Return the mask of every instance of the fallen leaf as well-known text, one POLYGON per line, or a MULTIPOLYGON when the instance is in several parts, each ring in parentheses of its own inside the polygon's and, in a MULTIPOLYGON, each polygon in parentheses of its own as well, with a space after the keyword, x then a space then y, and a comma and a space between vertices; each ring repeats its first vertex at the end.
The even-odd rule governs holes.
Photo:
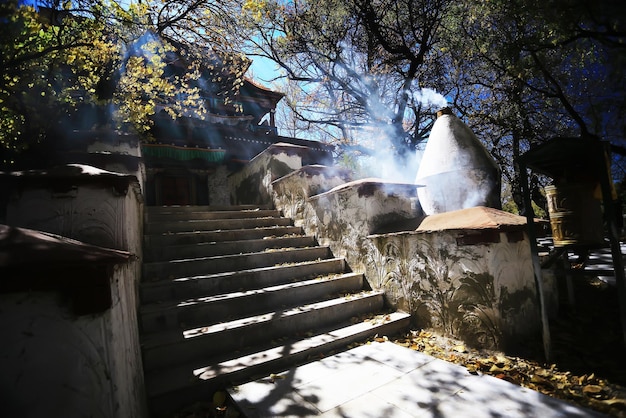
POLYGON ((506 372, 510 370, 510 367, 506 366, 498 366, 497 364, 493 364, 489 370, 492 373, 499 373, 506 372))
POLYGON ((626 399, 620 398, 613 398, 615 399, 602 400, 601 402, 612 407, 621 409, 626 410, 626 399))
POLYGON ((583 387, 583 393, 588 394, 598 394, 602 392, 603 390, 602 386, 590 384, 583 387))
POLYGON ((534 374, 531 378, 530 382, 537 384, 546 386, 550 387, 553 386, 552 382, 549 380, 543 377, 538 375, 539 374, 534 374))
POLYGON ((467 365, 466 367, 469 373, 473 375, 478 375, 478 371, 475 365, 467 365))

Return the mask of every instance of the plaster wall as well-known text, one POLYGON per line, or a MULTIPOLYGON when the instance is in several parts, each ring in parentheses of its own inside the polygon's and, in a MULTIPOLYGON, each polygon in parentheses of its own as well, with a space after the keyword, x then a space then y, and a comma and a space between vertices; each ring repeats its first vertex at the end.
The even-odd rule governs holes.
POLYGON ((263 205, 272 204, 272 181, 302 167, 302 160, 309 150, 305 147, 281 143, 272 145, 252 159, 249 163, 240 170, 232 174, 228 177, 231 204, 259 204, 263 205))
POLYGON ((228 171, 225 165, 221 165, 216 168, 215 172, 209 175, 207 179, 207 183, 209 198, 209 205, 230 205, 230 196, 228 178, 228 171))
MULTIPOLYGON (((528 238, 522 227, 506 232, 491 229, 485 234, 492 239, 472 243, 472 239, 465 241, 463 237, 483 232, 474 230, 446 230, 433 233, 415 232, 416 225, 425 217, 418 200, 415 185, 391 183, 376 179, 365 179, 343 183, 344 178, 332 174, 329 168, 312 170, 305 166, 271 182, 274 205, 310 235, 314 235, 320 244, 329 246, 336 257, 344 257, 353 271, 364 273, 371 288, 384 290, 390 305, 411 313, 418 326, 434 328, 479 347, 504 349, 538 332, 539 322, 532 262, 528 238), (406 229, 394 229, 401 232, 375 234, 389 225, 406 225, 406 229)), ((259 170, 272 164, 270 155, 259 170)))
MULTIPOLYGON (((10 376, 24 382, 31 382, 37 390, 45 391, 40 398, 23 393, 20 385, 15 386, 16 402, 25 402, 30 398, 32 416, 92 416, 115 417, 145 417, 145 398, 137 321, 137 288, 140 276, 143 208, 138 182, 127 176, 123 182, 128 187, 113 187, 97 175, 84 177, 84 173, 75 177, 70 176, 59 181, 29 183, 27 179, 16 178, 6 209, 6 223, 10 225, 49 232, 103 247, 128 251, 136 257, 128 263, 111 267, 109 278, 112 306, 103 313, 77 317, 68 312, 59 295, 51 292, 39 294, 2 294, 0 301, 0 322, 11 338, 4 339, 2 360, 11 372, 2 378, 3 386, 11 384, 10 376), (69 406, 76 402, 75 414, 36 414, 49 403, 49 407, 60 407, 60 400, 66 400, 69 406)), ((42 266, 42 277, 45 281, 45 266, 42 266)))
POLYGON ((89 165, 113 172, 133 175, 138 179, 141 189, 144 190, 146 171, 142 156, 139 138, 133 135, 128 135, 113 131, 75 131, 71 139, 67 139, 70 143, 69 149, 64 155, 63 163, 80 163, 89 165))
POLYGON ((76 318, 60 307, 63 299, 60 294, 50 292, 30 293, 0 294, 2 310, 0 317, 4 343, 0 347, 0 366, 4 372, 0 375, 0 391, 2 416, 39 417, 115 417, 111 381, 109 374, 108 342, 105 321, 97 317, 76 318))
POLYGON ((321 165, 305 166, 286 175, 272 182, 275 207, 283 211, 284 216, 294 219, 295 225, 300 226, 304 224, 304 211, 309 197, 325 192, 334 188, 351 180, 351 174, 349 171, 321 165))
POLYGON ((6 221, 8 225, 43 231, 60 235, 102 247, 123 250, 140 255, 142 230, 141 232, 143 204, 137 183, 131 183, 128 189, 124 191, 116 190, 112 187, 103 187, 98 184, 71 185, 73 180, 67 179, 67 186, 56 190, 53 186, 27 186, 15 188, 6 207, 6 221))
POLYGON ((459 239, 466 231, 440 231, 436 233, 409 232, 369 236, 372 262, 368 265, 367 276, 374 288, 384 289, 391 303, 411 313, 418 326, 434 328, 463 340, 469 344, 479 347, 504 349, 537 332, 539 318, 535 303, 536 297, 533 270, 528 239, 524 231, 523 239, 519 239, 521 231, 515 234, 499 232, 499 242, 465 245, 459 244, 459 239))
POLYGON ((377 179, 364 179, 343 184, 323 193, 311 197, 304 203, 304 207, 296 221, 301 223, 306 233, 315 235, 321 245, 328 245, 336 257, 345 257, 353 271, 364 272, 370 255, 367 236, 382 226, 395 222, 420 216, 421 210, 415 200, 415 186, 388 182, 377 179))
POLYGON ((118 141, 116 142, 108 141, 95 140, 87 146, 87 152, 94 153, 111 153, 111 152, 124 155, 141 156, 140 148, 137 143, 137 141, 118 141))

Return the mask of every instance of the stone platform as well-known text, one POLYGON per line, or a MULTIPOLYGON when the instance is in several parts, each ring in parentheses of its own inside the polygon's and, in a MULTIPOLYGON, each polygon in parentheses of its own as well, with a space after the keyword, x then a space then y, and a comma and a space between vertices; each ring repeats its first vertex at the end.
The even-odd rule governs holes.
POLYGON ((422 353, 388 342, 365 345, 231 389, 230 394, 241 411, 249 418, 272 417, 306 417, 310 416, 359 418, 364 417, 380 418, 385 417, 408 418, 412 417, 437 418, 467 417, 484 418, 505 417, 510 418, 549 417, 604 417, 605 415, 550 397, 491 376, 470 374, 465 367, 440 360, 422 353))

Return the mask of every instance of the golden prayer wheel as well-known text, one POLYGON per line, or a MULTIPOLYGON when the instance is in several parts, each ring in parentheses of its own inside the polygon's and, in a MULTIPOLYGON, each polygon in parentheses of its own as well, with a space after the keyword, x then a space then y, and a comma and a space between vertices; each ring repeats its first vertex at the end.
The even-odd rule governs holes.
POLYGON ((603 244, 603 223, 601 201, 595 195, 597 183, 565 183, 557 185, 552 185, 545 188, 552 232, 555 247, 576 246, 598 246, 603 244))

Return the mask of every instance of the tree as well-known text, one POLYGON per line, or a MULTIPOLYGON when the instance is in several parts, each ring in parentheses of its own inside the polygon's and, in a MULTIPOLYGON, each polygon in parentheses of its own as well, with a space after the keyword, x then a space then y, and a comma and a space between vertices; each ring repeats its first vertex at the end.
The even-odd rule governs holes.
POLYGON ((352 145, 363 137, 386 137, 397 156, 401 156, 425 139, 432 123, 433 108, 445 105, 443 97, 423 88, 429 86, 439 68, 430 61, 437 55, 433 48, 436 43, 441 22, 448 6, 446 0, 432 0, 421 2, 406 0, 363 1, 359 0, 324 0, 288 2, 268 1, 258 14, 255 25, 260 34, 253 41, 257 49, 255 53, 271 59, 280 65, 289 79, 298 83, 306 99, 294 109, 300 120, 313 124, 319 124, 339 130, 347 145, 352 145))
POLYGON ((255 43, 258 54, 269 57, 282 66, 287 77, 300 84, 302 100, 293 109, 301 120, 338 128, 347 142, 363 136, 376 137, 371 127, 384 128, 398 154, 427 138, 432 116, 419 98, 420 87, 429 86, 443 93, 486 144, 503 167, 504 181, 510 183, 513 198, 520 212, 524 212, 519 179, 518 157, 536 144, 556 136, 593 136, 610 141, 619 152, 624 132, 623 118, 626 114, 623 96, 626 81, 623 76, 624 60, 624 11, 616 1, 589 2, 578 0, 456 1, 387 1, 325 0, 320 2, 266 2, 264 10, 256 5, 257 27, 261 32, 255 43))
POLYGON ((238 2, 198 1, 177 0, 168 2, 130 2, 124 7, 114 1, 79 0, 62 4, 57 1, 39 4, 37 8, 11 0, 0 4, 0 19, 4 25, 0 36, 0 60, 3 70, 0 80, 0 147, 3 167, 15 168, 14 162, 27 149, 46 143, 69 123, 74 128, 88 128, 95 124, 111 124, 119 129, 129 129, 144 135, 149 131, 152 115, 161 107, 173 117, 191 111, 202 117, 204 110, 199 91, 209 82, 219 85, 217 89, 227 98, 242 84, 242 76, 249 64, 235 43, 235 19, 240 6, 238 2), (96 108, 89 116, 86 111, 96 108))
POLYGON ((97 34, 102 33, 102 26, 95 21, 71 22, 62 26, 55 26, 53 20, 62 20, 63 14, 39 14, 32 6, 19 6, 16 1, 0 4, 0 18, 3 22, 0 47, 1 49, 0 60, 3 70, 0 80, 0 99, 2 106, 0 110, 0 144, 9 157, 13 157, 15 153, 28 147, 30 143, 40 141, 49 129, 53 120, 57 120, 61 114, 73 108, 83 97, 75 100, 73 96, 77 84, 84 84, 87 93, 95 90, 93 65, 102 65, 103 56, 107 57, 114 53, 114 46, 101 40, 97 34), (63 67, 63 62, 75 63, 75 72, 63 67), (93 54, 85 53, 89 49, 93 54))
POLYGON ((626 32, 623 8, 610 1, 588 4, 582 1, 556 0, 546 2, 519 0, 520 1, 458 2, 447 24, 449 29, 442 44, 449 51, 453 64, 456 89, 454 103, 483 138, 487 138, 492 152, 500 162, 506 180, 510 183, 514 201, 522 214, 525 210, 522 201, 518 157, 535 144, 556 136, 569 137, 594 137, 609 140, 616 146, 624 136, 624 125, 618 121, 625 116, 624 102, 620 98, 626 89, 626 82, 623 77, 623 51, 626 32))

